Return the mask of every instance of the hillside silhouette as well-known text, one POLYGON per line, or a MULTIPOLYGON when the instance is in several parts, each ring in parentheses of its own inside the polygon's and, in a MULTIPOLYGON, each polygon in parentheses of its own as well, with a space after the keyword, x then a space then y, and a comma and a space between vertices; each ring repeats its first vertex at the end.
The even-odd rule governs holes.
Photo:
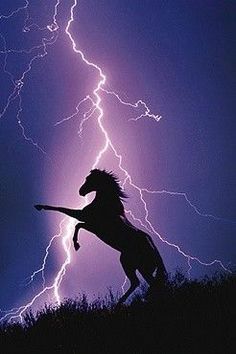
POLYGON ((84 294, 77 300, 67 299, 57 308, 47 305, 35 315, 30 311, 24 315, 24 323, 2 323, 0 327, 0 352, 5 354, 12 353, 28 353, 32 354, 43 353, 61 353, 80 354, 101 353, 124 353, 135 354, 158 353, 162 354, 173 353, 179 354, 190 353, 219 353, 230 354, 236 352, 236 340, 235 331, 236 311, 235 307, 236 291, 236 275, 226 276, 216 275, 212 278, 207 278, 189 281, 178 271, 172 280, 168 282, 165 294, 159 295, 148 290, 143 296, 133 296, 131 305, 123 305, 117 306, 117 299, 110 293, 108 297, 89 303, 84 294))

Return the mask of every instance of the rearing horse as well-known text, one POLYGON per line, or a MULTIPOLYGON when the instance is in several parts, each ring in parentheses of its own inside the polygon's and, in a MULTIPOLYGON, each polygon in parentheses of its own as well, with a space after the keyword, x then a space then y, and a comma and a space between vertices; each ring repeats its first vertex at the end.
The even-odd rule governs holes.
POLYGON ((157 284, 163 284, 167 274, 161 257, 154 243, 149 235, 133 226, 125 216, 124 207, 122 202, 126 195, 122 190, 115 175, 98 169, 93 169, 86 178, 85 183, 80 187, 79 194, 84 197, 90 192, 95 191, 96 195, 93 201, 81 210, 44 205, 35 205, 36 210, 51 210, 61 212, 80 221, 75 227, 73 239, 75 249, 78 250, 80 246, 78 242, 78 231, 82 228, 96 235, 107 244, 121 253, 120 257, 120 261, 126 275, 130 281, 130 287, 118 302, 124 302, 132 292, 136 289, 139 284, 139 280, 136 274, 137 269, 149 285, 157 284))

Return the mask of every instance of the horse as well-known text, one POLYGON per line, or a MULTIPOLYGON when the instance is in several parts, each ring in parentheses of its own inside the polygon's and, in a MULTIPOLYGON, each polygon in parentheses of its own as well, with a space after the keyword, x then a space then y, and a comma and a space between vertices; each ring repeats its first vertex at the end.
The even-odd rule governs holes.
POLYGON ((120 262, 126 275, 130 282, 130 286, 120 299, 118 303, 123 303, 134 291, 139 286, 140 282, 136 272, 137 270, 150 286, 154 285, 158 283, 162 287, 166 280, 167 274, 162 258, 152 239, 148 234, 134 226, 126 217, 123 203, 127 197, 120 186, 118 178, 111 172, 105 170, 93 169, 86 178, 84 183, 79 190, 79 194, 84 197, 91 192, 96 192, 94 200, 82 209, 74 209, 45 205, 35 205, 36 210, 45 210, 58 211, 76 219, 80 222, 76 224, 73 237, 74 247, 76 251, 80 248, 78 240, 78 234, 80 229, 84 229, 94 234, 101 240, 114 249, 120 252, 120 262))

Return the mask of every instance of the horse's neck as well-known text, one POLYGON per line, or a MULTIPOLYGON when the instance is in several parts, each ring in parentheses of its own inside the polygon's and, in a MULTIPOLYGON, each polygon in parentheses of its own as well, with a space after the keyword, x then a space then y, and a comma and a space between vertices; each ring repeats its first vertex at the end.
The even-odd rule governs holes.
POLYGON ((116 214, 122 215, 124 212, 124 208, 122 203, 118 195, 111 195, 111 193, 107 192, 97 192, 95 197, 94 202, 98 205, 104 206, 108 206, 110 210, 109 210, 110 212, 114 211, 115 215, 116 214))
POLYGON ((104 204, 108 203, 117 202, 118 199, 119 201, 119 198, 110 194, 109 192, 103 192, 97 191, 96 194, 94 201, 99 204, 100 202, 100 204, 104 204))

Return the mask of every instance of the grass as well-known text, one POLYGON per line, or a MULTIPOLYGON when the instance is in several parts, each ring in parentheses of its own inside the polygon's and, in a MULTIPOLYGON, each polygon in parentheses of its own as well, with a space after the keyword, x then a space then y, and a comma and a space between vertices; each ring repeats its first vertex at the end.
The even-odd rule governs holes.
POLYGON ((79 299, 74 300, 68 299, 58 308, 47 306, 34 315, 31 311, 25 314, 23 324, 17 323, 3 323, 0 327, 0 353, 4 354, 23 353, 37 354, 56 353, 85 354, 96 353, 163 354, 171 353, 182 354, 186 353, 217 354, 236 353, 236 276, 226 276, 216 275, 212 278, 205 278, 201 280, 187 280, 181 273, 177 272, 174 278, 168 283, 165 293, 160 294, 153 291, 147 291, 143 297, 136 297, 129 306, 116 306, 117 301, 111 293, 106 299, 100 299, 90 304, 84 295, 79 299))

